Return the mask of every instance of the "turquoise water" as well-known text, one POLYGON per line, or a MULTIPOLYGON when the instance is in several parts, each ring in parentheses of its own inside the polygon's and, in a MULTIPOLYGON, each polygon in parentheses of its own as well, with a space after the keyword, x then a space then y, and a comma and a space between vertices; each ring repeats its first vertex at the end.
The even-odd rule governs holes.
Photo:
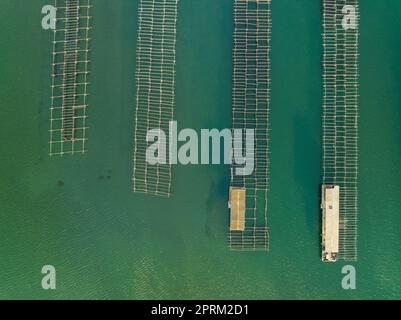
MULTIPOLYGON (((320 141, 321 129, 321 13, 319 0, 273 0, 271 154, 272 165, 269 210, 271 233, 271 253, 233 253, 228 251, 225 238, 228 221, 227 201, 228 167, 222 166, 174 167, 173 198, 164 200, 130 193, 132 141, 135 104, 135 57, 138 2, 133 0, 94 0, 93 40, 88 155, 49 159, 47 155, 50 84, 51 34, 40 29, 41 9, 47 1, 2 0, 0 16, 0 36, 2 40, 0 90, 1 143, 0 148, 0 298, 90 299, 194 299, 223 298, 272 299, 401 298, 401 214, 401 150, 401 71, 401 3, 397 0, 361 0, 361 28, 360 221, 359 262, 354 264, 357 269, 357 290, 348 293, 341 288, 341 269, 346 263, 329 265, 320 263, 320 235, 319 186, 321 179, 320 141), (41 289, 41 267, 48 263, 57 268, 57 291, 46 292, 41 289)), ((231 125, 231 96, 232 0, 181 0, 178 26, 176 116, 180 128, 225 128, 231 125)))

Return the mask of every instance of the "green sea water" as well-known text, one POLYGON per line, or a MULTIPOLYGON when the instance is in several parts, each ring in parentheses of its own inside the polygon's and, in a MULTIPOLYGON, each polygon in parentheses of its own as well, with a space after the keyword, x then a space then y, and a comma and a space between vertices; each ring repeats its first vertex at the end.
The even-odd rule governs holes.
MULTIPOLYGON (((322 83, 321 0, 273 0, 271 135, 271 190, 269 196, 269 216, 271 231, 271 253, 234 253, 228 251, 225 237, 228 223, 227 194, 229 169, 224 166, 175 167, 173 174, 173 196, 170 200, 131 194, 132 155, 135 100, 135 67, 138 0, 94 0, 91 64, 89 154, 82 156, 48 159, 50 86, 51 32, 41 30, 41 9, 49 0, 2 0, 0 4, 0 138, 0 299, 71 299, 362 299, 401 298, 401 29, 401 0, 360 0, 361 17, 360 66, 360 142, 359 261, 353 264, 357 270, 357 290, 347 292, 341 288, 341 268, 348 263, 324 264, 320 261, 320 232, 319 187, 321 180, 321 117, 322 83), (41 267, 48 264, 57 268, 57 291, 41 290, 41 267)), ((231 96, 233 9, 231 0, 180 0, 179 10, 177 56, 176 116, 180 128, 229 128, 231 123, 231 96)))

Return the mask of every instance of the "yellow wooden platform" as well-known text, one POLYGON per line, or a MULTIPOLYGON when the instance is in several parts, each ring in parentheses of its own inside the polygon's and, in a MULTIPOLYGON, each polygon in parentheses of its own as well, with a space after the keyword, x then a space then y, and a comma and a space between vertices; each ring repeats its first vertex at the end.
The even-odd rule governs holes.
POLYGON ((230 231, 245 231, 245 221, 246 199, 246 188, 240 188, 230 187, 230 194, 229 201, 231 210, 230 221, 230 231))

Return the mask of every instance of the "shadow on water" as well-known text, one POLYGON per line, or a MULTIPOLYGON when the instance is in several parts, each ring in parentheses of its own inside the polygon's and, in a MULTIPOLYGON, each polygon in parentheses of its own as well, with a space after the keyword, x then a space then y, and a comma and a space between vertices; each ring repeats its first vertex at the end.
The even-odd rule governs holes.
MULTIPOLYGON (((321 165, 320 153, 316 151, 321 149, 320 136, 313 131, 306 115, 304 115, 298 112, 294 118, 294 153, 295 157, 294 166, 294 178, 302 196, 305 218, 309 231, 315 234, 317 242, 320 243, 321 235, 320 195, 320 185, 321 183, 319 174, 321 165)), ((318 249, 319 257, 321 253, 319 245, 318 249)))
POLYGON ((205 232, 208 238, 214 239, 218 238, 220 234, 225 234, 225 230, 223 228, 228 225, 228 211, 227 207, 228 195, 228 184, 229 186, 228 177, 229 177, 228 170, 224 170, 225 174, 220 176, 218 182, 214 181, 211 183, 210 190, 206 206, 207 208, 207 215, 206 219, 205 232))

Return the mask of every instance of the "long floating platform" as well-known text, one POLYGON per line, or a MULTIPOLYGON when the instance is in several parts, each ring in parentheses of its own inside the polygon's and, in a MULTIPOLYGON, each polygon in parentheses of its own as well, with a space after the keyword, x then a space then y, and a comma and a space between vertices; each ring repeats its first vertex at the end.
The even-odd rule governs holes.
POLYGON ((149 130, 162 130, 169 133, 169 122, 173 121, 175 105, 175 76, 176 54, 176 29, 179 0, 140 0, 139 7, 139 24, 137 48, 137 63, 136 78, 137 84, 136 107, 133 161, 133 192, 169 197, 171 194, 171 187, 172 173, 171 164, 163 164, 149 165, 146 159, 147 141, 146 137, 149 130))
MULTIPOLYGON (((232 165, 231 172, 230 197, 229 203, 230 209, 230 226, 228 236, 228 244, 230 249, 236 251, 269 251, 269 232, 267 220, 267 203, 269 180, 269 127, 270 93, 270 49, 271 27, 271 0, 234 0, 234 27, 233 62, 234 66, 233 77, 233 129, 253 129, 255 133, 255 169, 252 175, 244 176, 237 175, 235 170, 242 166, 232 165)), ((234 153, 245 154, 245 144, 239 145, 234 144, 234 153)))
POLYGON ((358 31, 359 21, 359 11, 358 0, 323 0, 323 76, 324 90, 323 113, 323 190, 322 194, 323 224, 323 237, 322 241, 323 251, 322 259, 327 262, 339 259, 353 261, 357 260, 358 216, 358 122, 359 112, 358 108, 359 90, 359 55, 358 51, 359 35, 358 31), (329 199, 330 206, 324 199, 330 190, 336 190, 339 194, 338 204, 339 208, 339 222, 333 224, 325 230, 325 222, 329 223, 331 221, 330 214, 336 211, 329 208, 336 202, 329 199), (335 240, 331 240, 336 234, 333 225, 338 227, 338 249, 333 250, 335 240), (328 234, 327 230, 331 230, 328 234))
POLYGON ((69 154, 84 154, 87 150, 87 113, 88 105, 87 101, 89 81, 89 63, 91 19, 90 11, 92 7, 91 0, 55 0, 54 6, 57 10, 56 27, 54 31, 52 61, 52 73, 50 123, 50 156, 61 156, 69 154))

